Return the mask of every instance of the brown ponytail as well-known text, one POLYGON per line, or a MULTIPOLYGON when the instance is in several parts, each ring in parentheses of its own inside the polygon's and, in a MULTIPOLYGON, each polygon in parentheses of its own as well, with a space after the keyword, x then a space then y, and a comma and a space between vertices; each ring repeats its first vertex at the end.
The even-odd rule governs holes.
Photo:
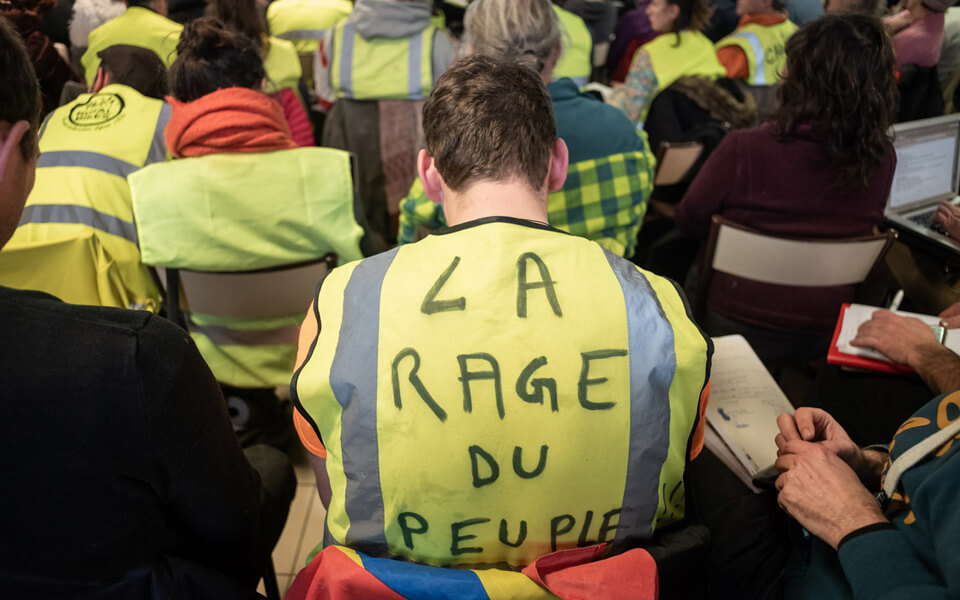
POLYGON ((259 89, 265 76, 260 44, 245 35, 227 29, 220 20, 211 17, 203 17, 187 23, 184 27, 177 48, 178 55, 169 72, 169 86, 172 95, 179 101, 189 102, 220 89, 232 87, 259 89))

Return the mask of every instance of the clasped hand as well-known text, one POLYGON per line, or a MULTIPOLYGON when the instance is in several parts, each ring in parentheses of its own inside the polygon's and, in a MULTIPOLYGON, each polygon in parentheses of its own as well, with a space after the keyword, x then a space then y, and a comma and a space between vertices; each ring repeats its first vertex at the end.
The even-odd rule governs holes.
POLYGON ((876 500, 862 482, 873 479, 879 472, 880 458, 872 453, 862 451, 849 437, 840 425, 824 410, 800 407, 793 415, 783 414, 778 417, 779 434, 775 437, 779 454, 775 464, 780 474, 776 482, 779 505, 811 533, 835 548, 847 534, 867 525, 886 521, 876 500))

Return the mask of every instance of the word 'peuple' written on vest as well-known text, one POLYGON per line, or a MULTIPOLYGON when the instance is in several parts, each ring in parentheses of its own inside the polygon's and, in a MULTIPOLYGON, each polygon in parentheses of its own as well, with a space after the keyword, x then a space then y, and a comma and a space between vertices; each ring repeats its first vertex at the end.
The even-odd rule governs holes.
POLYGON ((671 283, 644 276, 634 266, 587 241, 554 231, 521 227, 508 223, 491 223, 440 235, 335 271, 324 282, 316 303, 321 329, 314 349, 295 380, 299 403, 311 417, 328 451, 328 469, 334 494, 328 514, 328 543, 343 543, 374 555, 401 556, 431 564, 525 564, 556 549, 650 537, 654 523, 674 520, 683 514, 682 468, 704 374, 706 342, 699 336, 699 373, 692 372, 694 326, 688 322, 671 283), (693 395, 693 406, 672 408, 674 385, 693 395), (682 315, 679 340, 671 322, 682 315), (675 452, 670 449, 670 435, 682 440, 675 452), (672 296, 669 305, 657 300, 664 292, 672 296))

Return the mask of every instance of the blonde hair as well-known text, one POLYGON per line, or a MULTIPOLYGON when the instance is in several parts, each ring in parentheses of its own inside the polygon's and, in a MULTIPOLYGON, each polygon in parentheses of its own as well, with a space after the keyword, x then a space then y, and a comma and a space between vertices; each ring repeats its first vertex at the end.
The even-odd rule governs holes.
POLYGON ((542 72, 549 63, 554 52, 561 43, 561 35, 558 19, 549 0, 474 0, 467 9, 464 20, 465 38, 475 53, 499 59, 511 59, 526 62, 525 56, 536 60, 535 70, 542 72))

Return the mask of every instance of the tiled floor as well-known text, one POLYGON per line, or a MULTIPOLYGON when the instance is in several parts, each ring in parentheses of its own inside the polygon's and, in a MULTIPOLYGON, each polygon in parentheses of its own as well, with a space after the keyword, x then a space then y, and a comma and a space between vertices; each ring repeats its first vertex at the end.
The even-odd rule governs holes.
MULTIPOLYGON (((291 453, 298 482, 297 491, 291 506, 286 525, 273 552, 273 561, 281 594, 285 594, 296 575, 305 564, 309 553, 321 542, 324 528, 325 509, 321 503, 316 487, 315 475, 308 461, 306 451, 298 444, 297 451, 291 453)), ((262 581, 257 591, 264 593, 262 581)))

